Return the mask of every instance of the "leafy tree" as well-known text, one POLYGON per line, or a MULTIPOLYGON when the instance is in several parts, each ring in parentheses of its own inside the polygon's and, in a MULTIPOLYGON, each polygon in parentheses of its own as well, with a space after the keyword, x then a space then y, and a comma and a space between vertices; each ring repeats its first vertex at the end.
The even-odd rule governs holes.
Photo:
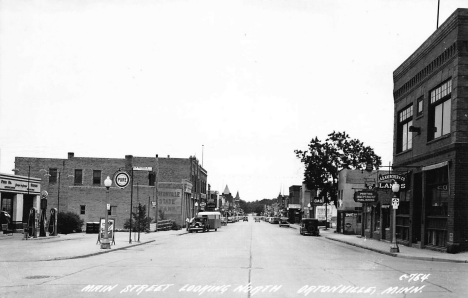
POLYGON ((338 175, 339 171, 343 169, 360 169, 362 170, 366 168, 367 163, 372 163, 377 169, 381 164, 381 157, 375 154, 373 149, 357 139, 350 139, 349 135, 344 132, 333 132, 328 135, 327 139, 323 142, 316 137, 309 142, 309 149, 305 151, 299 150, 295 150, 296 156, 305 164, 304 181, 308 189, 321 189, 320 195, 326 198, 330 197, 336 206, 338 175))
MULTIPOLYGON (((147 217, 146 206, 144 205, 139 204, 138 207, 137 212, 132 212, 133 217, 131 221, 132 231, 139 232, 148 230, 152 221, 152 217, 147 217)), ((129 230, 130 226, 130 221, 131 220, 127 219, 124 223, 124 228, 129 230)))

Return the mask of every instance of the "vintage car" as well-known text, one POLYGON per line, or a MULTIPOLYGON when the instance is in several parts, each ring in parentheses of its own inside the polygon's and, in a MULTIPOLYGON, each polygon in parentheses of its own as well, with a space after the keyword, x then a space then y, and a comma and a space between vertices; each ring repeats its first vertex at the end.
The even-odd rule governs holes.
POLYGON ((280 218, 276 217, 271 217, 270 222, 270 224, 279 224, 280 220, 280 218))
POLYGON ((248 221, 248 217, 246 216, 244 216, 243 219, 243 221, 248 221))
POLYGON ((255 222, 260 222, 260 217, 255 217, 255 222))
POLYGON ((320 235, 319 226, 318 227, 319 222, 318 219, 314 219, 308 218, 306 219, 302 219, 300 225, 300 234, 302 235, 306 235, 306 234, 310 235, 319 236, 320 235))
POLYGON ((200 231, 204 232, 209 230, 208 219, 205 217, 195 217, 190 223, 188 227, 188 232, 191 233, 195 231, 195 232, 199 232, 200 231))
POLYGON ((279 227, 290 227, 290 223, 288 222, 288 218, 286 217, 281 217, 279 221, 279 227))

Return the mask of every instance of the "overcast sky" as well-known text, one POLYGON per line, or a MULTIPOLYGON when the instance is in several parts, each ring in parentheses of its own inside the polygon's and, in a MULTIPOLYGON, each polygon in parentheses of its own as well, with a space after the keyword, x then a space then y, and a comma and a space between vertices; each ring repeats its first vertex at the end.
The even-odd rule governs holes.
MULTIPOLYGON (((239 192, 241 199, 249 201, 276 197, 281 190, 288 194, 288 187, 303 182, 303 166, 294 154, 294 149, 305 149, 313 137, 323 140, 333 131, 344 131, 375 149, 387 166, 392 161, 393 115, 393 71, 421 45, 437 28, 437 0, 367 0, 263 0, 227 1, 219 0, 109 1, 6 1, 0 0, 0 172, 12 174, 15 156, 30 157, 67 158, 67 152, 74 152, 77 157, 122 158, 126 155, 188 158, 194 154, 208 171, 208 182, 213 190, 223 191, 227 184, 233 194, 239 192)), ((457 8, 468 7, 467 1, 441 0, 439 24, 443 23, 457 8)))

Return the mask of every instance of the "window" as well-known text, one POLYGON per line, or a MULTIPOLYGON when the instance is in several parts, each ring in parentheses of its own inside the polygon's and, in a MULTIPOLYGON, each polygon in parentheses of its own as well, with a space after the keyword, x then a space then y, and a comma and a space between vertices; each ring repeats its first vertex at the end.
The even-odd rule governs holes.
POLYGON ((82 169, 75 169, 74 176, 74 184, 77 185, 81 185, 82 183, 82 169))
POLYGON ((402 152, 408 150, 412 148, 412 135, 409 130, 409 128, 413 123, 412 118, 413 120, 413 104, 412 106, 407 107, 398 113, 398 141, 397 139, 398 152, 402 152))
POLYGON ((10 198, 2 198, 1 201, 1 210, 6 212, 11 216, 13 216, 13 208, 12 199, 10 198))
POLYGON ((93 185, 100 185, 101 183, 101 171, 99 170, 93 170, 93 185))
POLYGON ((49 168, 49 183, 57 183, 57 168, 49 168))
POLYGON ((117 206, 111 206, 110 210, 108 210, 108 215, 111 216, 116 216, 117 214, 117 206))
POLYGON ((423 101, 424 99, 422 95, 419 99, 418 97, 417 104, 417 115, 418 117, 423 115, 423 101))
POLYGON ((148 176, 149 184, 147 185, 151 186, 155 186, 155 178, 156 176, 154 172, 149 172, 148 176))
POLYGON ((80 205, 80 214, 83 215, 85 214, 86 205, 80 205))
POLYGON ((428 139, 429 141, 450 133, 451 115, 451 96, 452 86, 451 79, 441 85, 430 92, 430 115, 428 139))

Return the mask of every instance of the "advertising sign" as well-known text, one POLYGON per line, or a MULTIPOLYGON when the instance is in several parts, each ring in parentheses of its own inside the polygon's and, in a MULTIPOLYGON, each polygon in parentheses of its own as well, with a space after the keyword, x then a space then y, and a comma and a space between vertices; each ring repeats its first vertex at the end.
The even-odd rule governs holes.
POLYGON ((325 221, 326 219, 326 214, 327 212, 328 222, 331 222, 332 218, 332 207, 333 206, 329 205, 327 206, 328 210, 326 212, 325 206, 317 206, 316 209, 316 218, 320 221, 325 221))
POLYGON ((166 214, 175 214, 180 215, 181 213, 182 199, 182 195, 183 189, 161 188, 158 191, 158 206, 159 210, 161 210, 166 214))
POLYGON ((118 187, 122 189, 128 186, 130 182, 130 176, 127 172, 123 171, 119 171, 114 177, 114 182, 118 187))
MULTIPOLYGON (((108 219, 108 236, 109 242, 116 242, 114 241, 115 227, 115 219, 108 219)), ((102 239, 104 238, 105 226, 105 218, 101 218, 100 221, 100 229, 99 233, 100 239, 102 239)))
POLYGON ((362 190, 354 193, 354 201, 356 202, 363 203, 376 202, 378 198, 378 196, 377 192, 370 190, 362 190))

